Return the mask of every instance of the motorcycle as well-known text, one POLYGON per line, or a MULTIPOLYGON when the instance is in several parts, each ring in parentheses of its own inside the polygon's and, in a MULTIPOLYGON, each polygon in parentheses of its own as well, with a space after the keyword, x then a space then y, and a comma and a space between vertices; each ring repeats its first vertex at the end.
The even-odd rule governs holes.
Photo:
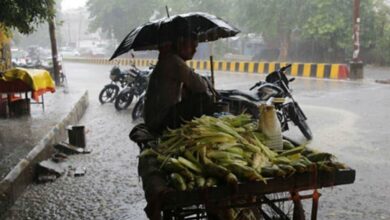
POLYGON ((145 93, 143 93, 139 98, 134 107, 132 113, 132 120, 135 121, 141 118, 143 118, 143 113, 145 101, 145 93))
POLYGON ((153 67, 152 65, 149 69, 150 70, 144 70, 144 71, 139 69, 133 65, 133 69, 129 70, 134 76, 135 77, 133 81, 129 82, 126 86, 118 95, 115 99, 115 107, 118 111, 126 109, 132 102, 134 98, 135 97, 141 97, 142 94, 145 93, 148 84, 150 72, 151 74, 153 67))
POLYGON ((258 119, 259 115, 259 110, 256 103, 262 102, 263 103, 274 104, 278 118, 281 124, 282 131, 289 130, 288 122, 293 122, 308 140, 312 139, 312 133, 306 122, 307 118, 298 104, 293 97, 288 84, 296 79, 294 78, 287 79, 285 72, 292 64, 288 65, 268 74, 265 81, 259 81, 248 90, 258 89, 255 95, 250 94, 237 90, 217 90, 220 102, 227 102, 229 106, 229 112, 233 114, 239 114, 245 112, 251 114, 253 118, 258 119))
POLYGON ((105 85, 99 94, 99 100, 101 104, 104 104, 109 102, 113 102, 117 96, 119 92, 120 88, 124 88, 127 84, 133 82, 135 78, 135 77, 134 73, 133 75, 130 70, 121 70, 118 65, 116 65, 110 70, 110 74, 109 77, 111 80, 110 84, 105 85))

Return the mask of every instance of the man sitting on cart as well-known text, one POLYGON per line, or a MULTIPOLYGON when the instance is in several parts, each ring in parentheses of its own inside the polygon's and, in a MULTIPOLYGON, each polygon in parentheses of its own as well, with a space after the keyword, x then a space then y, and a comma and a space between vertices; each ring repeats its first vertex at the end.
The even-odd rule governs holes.
POLYGON ((156 133, 160 133, 167 128, 177 128, 184 122, 200 116, 204 114, 212 114, 212 106, 213 100, 208 93, 208 86, 206 80, 196 73, 187 65, 185 61, 192 59, 195 53, 198 44, 197 35, 191 31, 191 27, 184 18, 177 17, 168 28, 161 27, 161 35, 158 61, 151 75, 146 94, 144 113, 144 117, 145 123, 149 130, 156 133))

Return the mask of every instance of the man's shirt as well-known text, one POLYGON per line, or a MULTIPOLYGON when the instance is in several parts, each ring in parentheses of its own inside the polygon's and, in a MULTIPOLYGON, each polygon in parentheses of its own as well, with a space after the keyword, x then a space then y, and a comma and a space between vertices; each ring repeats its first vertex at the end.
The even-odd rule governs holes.
POLYGON ((170 110, 170 108, 180 101, 185 95, 186 92, 197 93, 207 92, 207 84, 204 79, 202 79, 200 75, 194 73, 191 68, 188 67, 184 60, 175 54, 166 54, 165 56, 160 57, 151 75, 148 86, 146 96, 144 112, 144 119, 147 126, 153 130, 160 130, 163 122, 170 110))

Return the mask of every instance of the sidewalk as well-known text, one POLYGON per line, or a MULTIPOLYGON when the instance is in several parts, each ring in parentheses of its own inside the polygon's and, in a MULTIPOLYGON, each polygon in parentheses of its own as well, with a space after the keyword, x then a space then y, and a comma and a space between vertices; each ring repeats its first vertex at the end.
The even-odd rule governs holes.
POLYGON ((86 90, 71 88, 65 93, 64 88, 57 88, 56 93, 47 93, 44 95, 45 103, 45 110, 44 112, 41 105, 31 105, 31 112, 30 116, 24 116, 16 118, 0 118, 0 213, 15 201, 18 196, 22 193, 24 189, 32 180, 34 173, 34 167, 36 163, 48 157, 52 151, 51 145, 60 140, 64 140, 66 136, 66 126, 77 123, 84 113, 88 105, 88 93, 86 90))

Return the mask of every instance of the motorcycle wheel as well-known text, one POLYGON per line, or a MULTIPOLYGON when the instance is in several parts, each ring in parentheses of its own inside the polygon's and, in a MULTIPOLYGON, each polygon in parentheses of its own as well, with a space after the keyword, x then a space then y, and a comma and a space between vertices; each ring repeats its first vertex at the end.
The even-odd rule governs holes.
POLYGON ((313 138, 311 130, 307 124, 306 121, 302 120, 298 120, 300 121, 296 123, 296 124, 305 137, 309 140, 311 140, 313 138))
POLYGON ((116 97, 115 102, 115 107, 118 111, 126 109, 130 105, 132 101, 134 96, 131 90, 127 92, 121 93, 116 97))
POLYGON ((106 85, 101 91, 99 95, 99 100, 101 104, 104 104, 109 102, 113 102, 116 97, 117 96, 119 91, 119 87, 118 86, 113 84, 108 84, 110 85, 106 85))
POLYGON ((145 98, 146 97, 142 96, 135 105, 135 106, 132 112, 132 117, 133 121, 134 121, 140 118, 143 118, 143 114, 145 98))
POLYGON ((290 115, 290 117, 294 124, 299 128, 302 133, 308 140, 312 140, 313 137, 311 129, 309 127, 306 122, 306 118, 304 115, 304 114, 300 108, 297 103, 295 103, 292 111, 288 112, 291 114, 295 114, 294 115, 290 115))

